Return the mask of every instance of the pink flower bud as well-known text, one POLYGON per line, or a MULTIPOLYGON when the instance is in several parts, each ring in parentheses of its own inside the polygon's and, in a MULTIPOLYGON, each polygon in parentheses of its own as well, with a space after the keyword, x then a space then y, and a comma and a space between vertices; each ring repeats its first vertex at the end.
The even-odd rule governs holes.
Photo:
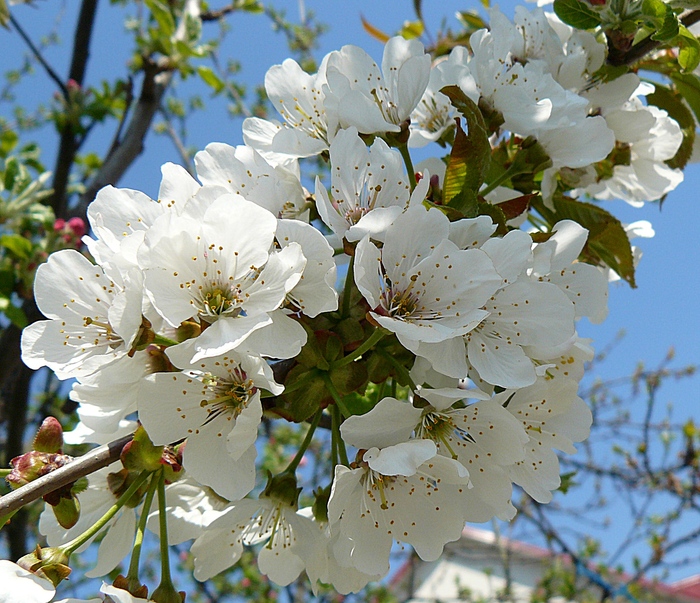
POLYGON ((79 240, 86 232, 86 227, 85 223, 82 218, 77 217, 69 218, 68 225, 69 229, 70 229, 75 237, 79 240))

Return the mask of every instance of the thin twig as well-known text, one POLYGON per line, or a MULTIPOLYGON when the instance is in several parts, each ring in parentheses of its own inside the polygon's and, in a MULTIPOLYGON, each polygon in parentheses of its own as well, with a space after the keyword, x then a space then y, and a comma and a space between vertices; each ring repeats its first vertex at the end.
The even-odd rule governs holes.
POLYGON ((10 21, 32 52, 36 58, 45 70, 50 78, 55 82, 60 89, 64 98, 68 100, 68 89, 63 81, 43 57, 38 48, 37 48, 11 13, 10 14, 10 21))
POLYGON ((170 116, 165 108, 161 106, 160 113, 163 118, 166 131, 167 134, 179 154, 185 168, 191 176, 195 177, 195 172, 191 157, 182 140, 173 126, 170 116))
POLYGON ((200 17, 203 22, 215 21, 220 19, 228 14, 238 9, 233 3, 231 4, 216 10, 211 10, 201 13, 200 17))
POLYGON ((129 435, 101 446, 74 460, 68 464, 46 475, 41 477, 14 491, 0 497, 0 516, 4 516, 43 496, 111 464, 118 460, 124 446, 132 439, 134 435, 129 435))

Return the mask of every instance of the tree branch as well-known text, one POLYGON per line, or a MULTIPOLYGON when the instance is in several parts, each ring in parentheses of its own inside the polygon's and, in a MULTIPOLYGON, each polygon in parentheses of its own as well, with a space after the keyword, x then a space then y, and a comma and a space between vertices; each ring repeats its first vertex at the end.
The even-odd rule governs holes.
POLYGON ((0 497, 0 516, 4 516, 45 495, 55 490, 71 483, 113 463, 118 460, 124 446, 133 438, 133 434, 101 446, 72 461, 68 464, 44 476, 39 478, 16 490, 0 497))
MULTIPOLYGON (((64 217, 67 209, 67 199, 66 192, 68 185, 70 174, 79 145, 73 125, 68 123, 61 134, 60 142, 54 170, 54 176, 52 186, 54 190, 50 203, 57 217, 64 217)), ((89 49, 98 0, 83 0, 75 32, 71 64, 68 78, 74 81, 82 87, 89 53, 89 49)), ((69 102, 67 93, 65 99, 69 102)))
MULTIPOLYGON (((615 66, 630 65, 639 60, 660 46, 661 42, 654 40, 650 36, 636 44, 626 51, 618 54, 610 54, 608 57, 608 64, 615 66)), ((700 21, 700 10, 693 10, 684 15, 680 20, 686 28, 700 21)))
POLYGON ((163 70, 155 63, 146 59, 144 77, 139 98, 132 114, 131 120, 122 140, 113 146, 99 171, 88 185, 77 206, 70 211, 71 215, 83 217, 86 213, 87 207, 100 189, 109 184, 116 184, 143 149, 143 142, 150 128, 155 115, 159 108, 163 97, 172 79, 172 72, 163 70))

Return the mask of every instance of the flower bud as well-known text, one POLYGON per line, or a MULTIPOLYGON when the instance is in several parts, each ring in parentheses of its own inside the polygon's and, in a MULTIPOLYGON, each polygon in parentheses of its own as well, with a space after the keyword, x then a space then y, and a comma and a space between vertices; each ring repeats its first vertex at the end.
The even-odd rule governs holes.
POLYGON ((80 505, 77 498, 72 496, 69 498, 60 498, 58 504, 51 507, 58 523, 65 529, 70 529, 76 524, 80 516, 80 505))
POLYGON ((63 433, 62 426, 56 418, 49 416, 42 423, 33 441, 33 450, 40 452, 53 453, 58 453, 62 451, 63 441, 63 433))

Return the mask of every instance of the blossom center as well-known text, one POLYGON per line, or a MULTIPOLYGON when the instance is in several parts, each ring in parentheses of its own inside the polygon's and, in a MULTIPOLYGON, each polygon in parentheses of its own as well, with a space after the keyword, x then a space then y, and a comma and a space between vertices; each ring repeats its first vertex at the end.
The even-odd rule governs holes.
MULTIPOLYGON (((84 317, 84 327, 91 327, 90 332, 96 336, 93 342, 95 346, 105 343, 112 349, 120 346, 123 342, 122 337, 116 333, 111 325, 105 320, 104 322, 87 317, 84 317)), ((67 335, 65 339, 69 339, 67 335)), ((78 336, 79 340, 82 336, 78 336)))
POLYGON ((230 379, 223 378, 208 374, 203 377, 203 381, 213 393, 213 397, 201 400, 200 405, 207 408, 208 414, 205 425, 222 414, 228 414, 231 419, 236 419, 247 406, 252 395, 257 391, 252 381, 241 368, 237 368, 232 371, 230 379))
POLYGON ((458 456, 453 447, 454 441, 456 436, 458 440, 458 444, 465 441, 474 442, 472 436, 465 430, 456 425, 451 415, 443 412, 432 410, 424 414, 416 431, 417 437, 434 441, 437 446, 445 449, 455 460, 458 456))
POLYGON ((209 289, 202 292, 202 306, 200 313, 204 319, 210 322, 221 316, 227 316, 236 317, 240 312, 240 305, 241 301, 239 288, 235 286, 223 286, 219 284, 212 284, 209 289))
POLYGON ((382 291, 381 301, 384 309, 389 316, 400 319, 405 319, 413 315, 419 306, 420 302, 420 298, 417 292, 412 289, 418 277, 419 276, 413 274, 408 285, 404 290, 391 283, 389 279, 385 276, 385 285, 382 291))
POLYGON ((372 89, 370 92, 381 112, 385 120, 389 123, 398 125, 401 121, 399 114, 399 107, 394 101, 388 98, 389 92, 386 88, 381 87, 372 89))

